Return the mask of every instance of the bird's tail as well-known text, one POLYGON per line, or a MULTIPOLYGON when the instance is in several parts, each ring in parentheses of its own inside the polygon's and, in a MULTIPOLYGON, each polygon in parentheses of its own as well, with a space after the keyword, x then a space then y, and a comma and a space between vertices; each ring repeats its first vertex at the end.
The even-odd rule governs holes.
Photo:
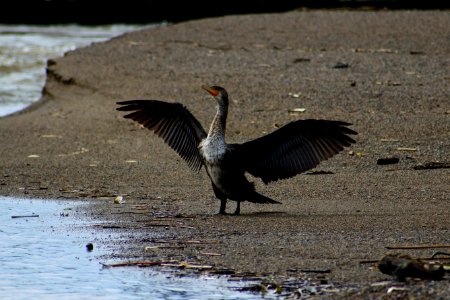
POLYGON ((281 202, 279 202, 263 195, 258 193, 256 191, 249 196, 251 197, 248 197, 247 201, 255 203, 266 203, 277 204, 281 204, 281 202))

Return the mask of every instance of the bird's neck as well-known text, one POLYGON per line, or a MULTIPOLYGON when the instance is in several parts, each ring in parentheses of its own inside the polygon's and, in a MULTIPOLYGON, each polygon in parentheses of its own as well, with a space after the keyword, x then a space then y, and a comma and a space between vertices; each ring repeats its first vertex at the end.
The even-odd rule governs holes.
POLYGON ((219 104, 217 107, 217 111, 215 116, 211 124, 210 129, 208 134, 208 138, 215 138, 215 139, 219 138, 225 140, 226 122, 228 111, 228 106, 219 104))

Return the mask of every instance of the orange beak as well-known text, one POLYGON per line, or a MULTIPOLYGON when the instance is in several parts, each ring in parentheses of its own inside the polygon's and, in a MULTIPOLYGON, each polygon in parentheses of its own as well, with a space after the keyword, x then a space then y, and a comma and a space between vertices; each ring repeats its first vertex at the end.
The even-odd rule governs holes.
POLYGON ((219 93, 220 92, 212 88, 208 87, 204 85, 201 87, 208 92, 213 96, 215 96, 213 97, 217 96, 219 93))

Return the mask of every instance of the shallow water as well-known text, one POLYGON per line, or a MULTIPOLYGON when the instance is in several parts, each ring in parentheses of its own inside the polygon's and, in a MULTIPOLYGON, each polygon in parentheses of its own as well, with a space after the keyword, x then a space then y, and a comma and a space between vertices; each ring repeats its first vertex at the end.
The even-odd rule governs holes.
POLYGON ((65 52, 97 42, 104 41, 126 32, 150 26, 124 25, 114 25, 92 26, 68 25, 36 26, 25 25, 0 25, 0 117, 22 109, 40 98, 42 88, 46 77, 45 70, 47 59, 62 56, 65 52))
POLYGON ((102 268, 100 256, 111 250, 103 248, 94 242, 94 251, 90 252, 86 251, 86 244, 104 238, 114 238, 114 234, 87 229, 90 221, 75 217, 78 208, 88 203, 77 201, 35 200, 0 197, 0 299, 148 299, 262 299, 258 295, 239 292, 234 288, 245 285, 244 283, 227 281, 226 277, 178 277, 174 271, 160 272, 146 268, 127 267, 121 268, 102 268), (14 219, 13 216, 29 216, 14 219))

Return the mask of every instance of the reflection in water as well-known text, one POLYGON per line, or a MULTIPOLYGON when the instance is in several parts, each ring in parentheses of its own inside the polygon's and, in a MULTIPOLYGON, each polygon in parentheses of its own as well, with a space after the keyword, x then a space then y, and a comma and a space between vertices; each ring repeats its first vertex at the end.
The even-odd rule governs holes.
POLYGON ((87 202, 19 199, 0 197, 0 254, 0 299, 251 299, 260 298, 256 295, 237 292, 229 287, 242 286, 242 283, 230 283, 224 278, 178 276, 173 272, 157 272, 148 268, 102 268, 99 262, 99 256, 106 254, 108 249, 102 249, 102 245, 94 242, 103 238, 115 238, 110 232, 100 232, 89 229, 87 221, 75 218, 77 210, 83 205, 88 205, 87 202), (86 252, 86 245, 89 241, 94 243, 94 252, 86 252), (11 218, 14 216, 29 216, 21 218, 11 218), (40 217, 32 217, 33 213, 40 217))

